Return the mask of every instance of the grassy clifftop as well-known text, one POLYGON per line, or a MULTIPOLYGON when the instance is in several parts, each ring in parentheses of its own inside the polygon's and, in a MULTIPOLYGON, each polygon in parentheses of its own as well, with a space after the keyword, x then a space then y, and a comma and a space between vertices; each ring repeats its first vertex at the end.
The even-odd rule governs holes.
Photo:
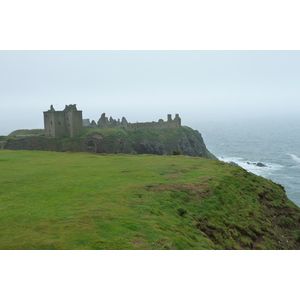
POLYGON ((170 155, 175 151, 179 151, 185 155, 202 157, 216 159, 207 149, 200 133, 188 127, 182 127, 180 128, 157 130, 139 130, 131 132, 116 128, 112 129, 87 129, 79 136, 71 138, 50 138, 43 136, 23 136, 26 134, 42 134, 39 130, 29 131, 19 130, 12 133, 6 138, 7 142, 5 148, 13 150, 33 150, 54 151, 61 152, 65 151, 84 152, 109 153, 114 154, 120 153, 131 154, 147 154, 170 155))
POLYGON ((0 249, 300 249, 300 209, 287 198, 282 187, 268 180, 249 173, 242 169, 216 160, 184 156, 135 155, 101 155, 85 153, 64 153, 29 151, 16 151, 0 150, 0 163, 1 169, 0 184, 1 188, 0 195, 1 216, 0 221, 0 249))

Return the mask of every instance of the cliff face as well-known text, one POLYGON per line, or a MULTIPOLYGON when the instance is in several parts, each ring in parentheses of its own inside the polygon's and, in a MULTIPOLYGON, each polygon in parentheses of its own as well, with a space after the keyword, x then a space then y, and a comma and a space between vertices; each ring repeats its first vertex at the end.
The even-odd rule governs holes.
POLYGON ((64 152, 65 151, 102 153, 115 154, 119 153, 132 154, 145 154, 168 155, 172 155, 174 151, 178 151, 184 155, 213 159, 217 159, 207 149, 200 133, 188 127, 181 127, 159 130, 138 130, 129 132, 121 129, 90 129, 80 136, 72 138, 47 138, 43 136, 32 136, 17 138, 10 137, 7 141, 4 149, 19 150, 38 150, 64 152))
POLYGON ((182 128, 159 130, 160 131, 149 131, 129 132, 129 139, 132 141, 131 146, 137 154, 147 154, 168 155, 172 155, 174 151, 178 151, 184 155, 207 158, 216 159, 207 149, 202 137, 200 133, 197 131, 187 127, 182 127, 182 128))

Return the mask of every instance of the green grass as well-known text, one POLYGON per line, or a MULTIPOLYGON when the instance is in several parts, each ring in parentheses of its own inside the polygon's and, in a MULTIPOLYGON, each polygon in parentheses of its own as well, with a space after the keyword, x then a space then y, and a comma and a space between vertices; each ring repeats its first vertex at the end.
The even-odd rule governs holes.
POLYGON ((43 129, 19 129, 17 130, 16 130, 10 133, 9 136, 12 137, 18 135, 29 135, 27 134, 34 135, 43 135, 45 134, 45 130, 43 129))
POLYGON ((30 151, 18 151, 0 150, 0 249, 299 249, 300 235, 300 209, 287 199, 282 188, 270 181, 246 172, 242 169, 214 160, 184 156, 124 155, 101 155, 85 153, 65 153, 30 151))

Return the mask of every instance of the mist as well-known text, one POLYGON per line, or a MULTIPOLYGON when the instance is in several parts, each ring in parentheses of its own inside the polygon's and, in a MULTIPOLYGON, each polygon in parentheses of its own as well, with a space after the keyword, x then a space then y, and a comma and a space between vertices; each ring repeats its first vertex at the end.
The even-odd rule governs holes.
POLYGON ((167 114, 180 114, 183 124, 200 130, 203 122, 220 122, 265 119, 273 120, 298 117, 300 104, 300 51, 175 51, 0 51, 0 135, 6 135, 17 129, 28 129, 43 128, 43 112, 49 109, 52 103, 56 110, 63 110, 66 104, 77 104, 77 108, 83 111, 83 117, 97 121, 103 112, 115 118, 126 117, 129 122, 157 121, 159 119, 166 119, 167 114))

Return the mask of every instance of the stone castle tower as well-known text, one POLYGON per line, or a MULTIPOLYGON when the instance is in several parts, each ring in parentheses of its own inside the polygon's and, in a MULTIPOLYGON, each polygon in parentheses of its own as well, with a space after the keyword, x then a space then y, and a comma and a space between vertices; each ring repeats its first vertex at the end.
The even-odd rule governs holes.
POLYGON ((44 112, 44 119, 45 135, 49 137, 63 137, 65 136, 72 137, 82 132, 83 127, 82 112, 77 110, 76 105, 67 105, 63 111, 55 111, 52 104, 49 110, 44 112))

